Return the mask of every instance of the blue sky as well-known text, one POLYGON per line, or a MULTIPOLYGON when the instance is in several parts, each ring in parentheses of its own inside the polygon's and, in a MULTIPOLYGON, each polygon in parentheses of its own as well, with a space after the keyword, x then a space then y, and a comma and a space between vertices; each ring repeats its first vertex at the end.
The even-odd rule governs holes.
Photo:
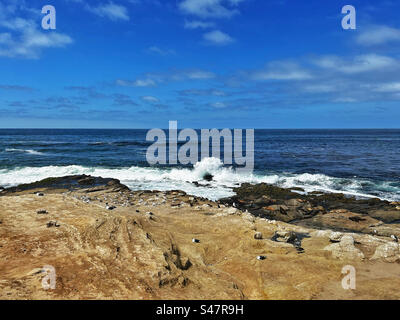
POLYGON ((178 120, 179 127, 212 128, 400 128, 400 5, 399 1, 269 0, 106 0, 94 1, 72 0, 0 0, 0 128, 167 128, 169 120, 178 120), (344 30, 341 25, 343 5, 352 4, 357 12, 357 30, 344 30), (50 4, 57 10, 57 30, 42 30, 42 6, 50 4))

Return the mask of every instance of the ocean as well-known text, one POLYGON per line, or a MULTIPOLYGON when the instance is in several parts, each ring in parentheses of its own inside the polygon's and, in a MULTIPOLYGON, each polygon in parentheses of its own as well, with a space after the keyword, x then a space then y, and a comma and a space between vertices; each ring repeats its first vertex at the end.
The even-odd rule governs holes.
POLYGON ((8 187, 40 180, 49 177, 83 174, 114 178, 118 179, 133 190, 183 190, 190 194, 215 200, 233 195, 232 188, 246 182, 253 183, 268 183, 288 188, 299 187, 308 192, 314 191, 337 192, 361 198, 377 197, 385 200, 400 201, 400 130, 255 130, 255 169, 253 173, 236 173, 234 168, 224 166, 219 159, 211 158, 204 159, 195 166, 149 166, 146 160, 146 151, 151 142, 146 142, 146 134, 148 130, 102 130, 58 129, 0 129, 0 186, 8 187), (204 173, 211 173, 214 177, 213 181, 209 182, 203 180, 204 173))

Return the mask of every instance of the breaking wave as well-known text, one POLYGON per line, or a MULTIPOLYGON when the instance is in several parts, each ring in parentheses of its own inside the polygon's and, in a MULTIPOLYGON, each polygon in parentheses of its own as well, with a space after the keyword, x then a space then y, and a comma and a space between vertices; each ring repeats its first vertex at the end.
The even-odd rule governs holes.
POLYGON ((118 179, 133 190, 182 190, 190 194, 215 200, 234 195, 233 188, 239 186, 243 183, 266 183, 288 188, 302 187, 305 192, 319 191, 345 194, 362 198, 379 198, 385 200, 396 201, 400 200, 400 184, 396 182, 379 181, 379 182, 369 180, 336 178, 321 174, 313 174, 305 173, 301 174, 283 173, 277 174, 269 173, 240 173, 229 167, 225 167, 218 158, 205 158, 190 169, 186 168, 166 169, 150 167, 141 167, 137 166, 122 168, 85 167, 77 165, 65 166, 21 167, 10 169, 0 169, 0 186, 7 187, 15 186, 24 183, 30 183, 50 177, 59 177, 69 175, 77 175, 84 174, 118 179), (206 174, 213 175, 213 180, 209 182, 203 179, 206 174))

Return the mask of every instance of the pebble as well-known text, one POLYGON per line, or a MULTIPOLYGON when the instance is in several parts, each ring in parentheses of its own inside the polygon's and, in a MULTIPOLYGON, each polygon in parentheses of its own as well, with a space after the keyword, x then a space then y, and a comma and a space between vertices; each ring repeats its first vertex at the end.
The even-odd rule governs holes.
POLYGON ((200 243, 200 240, 193 238, 192 241, 194 243, 200 243))
POLYGON ((45 210, 41 210, 37 211, 37 214, 47 214, 49 213, 45 210))
POLYGON ((44 195, 44 193, 39 192, 35 194, 38 196, 41 197, 45 196, 44 195))
POLYGON ((260 261, 267 259, 267 257, 265 256, 257 256, 257 260, 262 260, 260 261))

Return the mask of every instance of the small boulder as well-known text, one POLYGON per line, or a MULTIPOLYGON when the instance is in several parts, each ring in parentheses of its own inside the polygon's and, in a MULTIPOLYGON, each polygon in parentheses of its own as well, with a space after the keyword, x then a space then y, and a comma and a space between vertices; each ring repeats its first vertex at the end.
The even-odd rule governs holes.
POLYGON ((375 252, 371 259, 372 260, 379 260, 379 259, 383 260, 387 262, 395 262, 399 260, 400 260, 400 247, 398 243, 390 242, 387 243, 377 247, 375 252))
POLYGON ((352 236, 348 235, 343 235, 338 243, 334 243, 324 248, 324 250, 329 251, 331 251, 333 257, 337 259, 346 260, 360 260, 364 259, 364 255, 359 249, 354 246, 354 239, 352 236))
POLYGON ((335 243, 339 243, 341 240, 343 236, 343 233, 339 232, 332 232, 330 236, 329 237, 330 241, 335 243))
POLYGON ((263 236, 261 232, 256 232, 254 235, 254 239, 258 240, 262 240, 263 238, 263 236))
POLYGON ((231 207, 229 208, 228 208, 224 210, 226 214, 230 215, 234 215, 238 213, 239 211, 238 209, 231 207))

